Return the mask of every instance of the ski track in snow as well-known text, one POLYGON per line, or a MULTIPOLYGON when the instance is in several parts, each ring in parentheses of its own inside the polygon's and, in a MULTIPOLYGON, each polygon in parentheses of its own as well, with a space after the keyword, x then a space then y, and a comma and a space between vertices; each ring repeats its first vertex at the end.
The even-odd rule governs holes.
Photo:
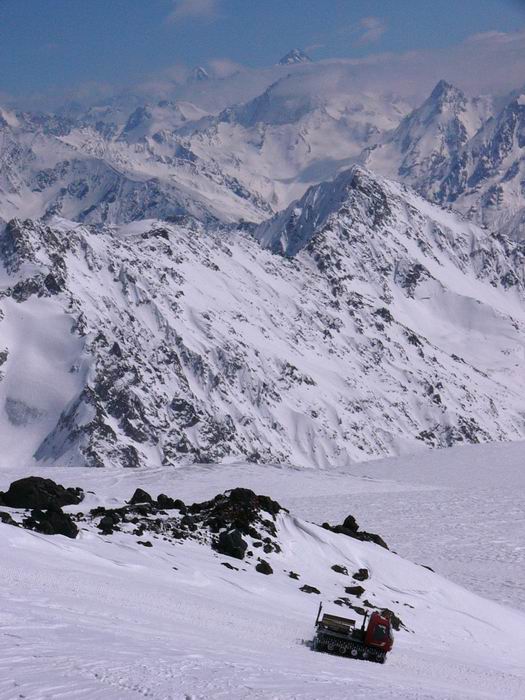
MULTIPOLYGON (((524 615, 468 595, 444 581, 428 598, 426 570, 416 567, 413 582, 385 569, 378 593, 393 579, 391 596, 410 596, 417 609, 401 615, 409 627, 416 623, 417 634, 400 632, 385 667, 311 652, 303 641, 311 639, 319 597, 300 594, 274 564, 275 575, 264 578, 239 561, 240 572, 225 570, 206 548, 191 542, 175 546, 156 541, 153 549, 138 548, 123 535, 108 538, 84 530, 77 541, 45 536, 0 525, 3 546, 0 552, 0 699, 102 698, 111 700, 143 697, 159 699, 254 698, 298 699, 337 698, 421 699, 524 698, 525 674, 518 661, 525 650, 524 615), (506 629, 513 639, 506 654, 506 629)), ((338 522, 351 511, 363 528, 378 531, 396 551, 488 597, 523 609, 524 540, 522 443, 502 445, 455 448, 422 455, 352 465, 350 473, 247 465, 205 465, 167 470, 80 470, 51 468, 44 473, 67 485, 80 485, 93 492, 80 507, 84 512, 98 503, 119 504, 139 485, 155 495, 162 491, 188 501, 204 499, 233 486, 244 485, 276 498, 294 514, 314 522, 338 522)), ((329 554, 330 534, 288 518, 281 535, 290 548, 281 568, 293 568, 306 555, 310 571, 300 581, 316 584, 322 568, 318 559, 345 559, 348 546, 356 563, 367 557, 391 557, 373 545, 337 540, 338 549, 329 554)), ((21 472, 5 470, 0 476, 2 489, 21 472)))

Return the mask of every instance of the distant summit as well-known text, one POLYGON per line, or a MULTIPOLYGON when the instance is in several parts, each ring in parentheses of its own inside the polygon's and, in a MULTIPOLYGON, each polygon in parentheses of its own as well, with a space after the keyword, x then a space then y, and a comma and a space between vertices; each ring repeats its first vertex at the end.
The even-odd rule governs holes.
POLYGON ((309 63, 313 60, 305 53, 300 49, 294 48, 279 60, 279 65, 290 65, 304 63, 309 63))
POLYGON ((191 81, 201 82, 206 81, 210 79, 209 73, 201 66, 196 66, 192 71, 190 77, 191 81))

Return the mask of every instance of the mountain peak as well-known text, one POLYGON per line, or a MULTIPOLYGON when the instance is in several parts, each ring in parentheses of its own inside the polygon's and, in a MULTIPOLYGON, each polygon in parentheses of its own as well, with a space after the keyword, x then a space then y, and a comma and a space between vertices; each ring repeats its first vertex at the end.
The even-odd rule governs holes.
POLYGON ((451 98, 464 97, 464 96, 461 90, 450 83, 443 79, 437 83, 432 92, 430 96, 430 100, 437 100, 441 101, 450 99, 451 98))
POLYGON ((197 66, 193 68, 190 76, 190 80, 199 82, 206 81, 210 79, 210 75, 203 66, 197 66))
POLYGON ((291 65, 303 63, 311 63, 312 59, 302 50, 298 48, 294 48, 279 60, 279 65, 291 65))

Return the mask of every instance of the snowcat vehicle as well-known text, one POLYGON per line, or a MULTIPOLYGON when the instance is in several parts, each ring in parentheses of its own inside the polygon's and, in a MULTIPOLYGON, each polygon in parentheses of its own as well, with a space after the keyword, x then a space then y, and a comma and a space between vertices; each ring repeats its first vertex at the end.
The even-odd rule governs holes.
POLYGON ((367 624, 368 613, 365 614, 361 628, 356 628, 354 620, 331 614, 324 613, 321 618, 322 606, 321 602, 315 623, 316 633, 313 642, 313 650, 342 655, 357 659, 364 659, 380 663, 384 663, 388 652, 393 648, 393 633, 390 617, 375 611, 371 614, 367 624))

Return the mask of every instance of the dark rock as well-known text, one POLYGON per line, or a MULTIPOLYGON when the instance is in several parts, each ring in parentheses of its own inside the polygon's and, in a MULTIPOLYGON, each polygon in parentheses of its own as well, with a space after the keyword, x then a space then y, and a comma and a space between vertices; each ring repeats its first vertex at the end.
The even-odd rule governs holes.
POLYGON ((388 549, 386 542, 377 534, 359 530, 358 524, 353 515, 349 515, 345 519, 342 525, 337 525, 333 526, 326 522, 322 524, 323 528, 335 533, 345 535, 361 541, 369 541, 388 549))
POLYGON ((181 428, 187 428, 195 426, 200 420, 200 418, 192 404, 185 400, 180 398, 174 398, 169 406, 175 414, 177 422, 181 428))
POLYGON ((298 590, 300 590, 305 593, 314 594, 320 594, 320 590, 315 587, 305 584, 298 590))
POLYGON ((345 587, 345 592, 348 594, 353 595, 357 597, 360 597, 365 591, 365 589, 361 586, 348 586, 350 587, 345 587))
POLYGON ((113 519, 110 515, 105 515, 101 520, 98 526, 99 529, 102 530, 103 534, 111 534, 114 529, 115 523, 113 519))
POLYGON ((157 503, 158 507, 165 510, 176 509, 184 513, 186 512, 186 507, 182 500, 178 499, 174 499, 164 494, 159 494, 157 499, 157 503))
POLYGON ((152 547, 153 545, 151 541, 144 541, 138 540, 137 543, 145 547, 152 547))
POLYGON ((191 531, 194 532, 198 529, 198 525, 193 517, 187 514, 185 514, 182 518, 180 522, 181 527, 183 527, 187 528, 191 531))
POLYGON ((222 554, 224 554, 239 559, 243 559, 248 546, 245 540, 243 540, 239 530, 233 529, 235 530, 221 532, 217 540, 214 544, 215 550, 222 554))
POLYGON ((363 607, 354 605, 348 598, 342 597, 335 600, 334 603, 339 606, 345 606, 351 609, 360 615, 364 616, 366 612, 363 607))
MULTIPOLYGON (((263 529, 268 533, 275 537, 277 533, 274 520, 276 515, 282 508, 279 504, 266 496, 259 496, 249 489, 237 488, 219 495, 209 501, 194 504, 189 507, 189 512, 213 532, 218 532, 224 529, 228 531, 235 529, 245 536, 250 536, 256 539, 262 539, 259 529, 263 529), (267 514, 271 515, 271 519, 263 516, 267 514)), ((272 542, 268 537, 267 544, 272 542)))
POLYGON ((359 568, 358 572, 354 573, 352 577, 356 580, 360 581, 364 581, 368 579, 369 579, 369 573, 368 569, 364 568, 359 568))
POLYGON ((39 509, 35 509, 31 512, 31 516, 23 520, 23 526, 27 529, 34 530, 43 534, 55 535, 60 534, 75 539, 78 533, 78 528, 69 515, 64 513, 58 505, 53 504, 45 512, 39 509))
POLYGON ((121 455, 121 463, 124 468, 138 468, 140 465, 140 457, 138 451, 135 446, 131 445, 126 445, 120 449, 121 455))
POLYGON ((343 523, 343 528, 344 528, 353 532, 357 532, 359 529, 358 523, 353 515, 348 515, 345 519, 343 523))
POLYGON ((344 575, 348 575, 348 571, 346 567, 339 565, 336 564, 331 566, 331 568, 334 572, 339 573, 344 575))
POLYGON ((389 617, 393 628, 395 631, 399 631, 402 629, 407 629, 405 625, 402 621, 400 617, 396 615, 393 611, 387 608, 385 608, 380 610, 381 614, 385 616, 385 617, 389 617))
POLYGON ((140 488, 137 488, 129 502, 129 503, 133 505, 138 504, 145 504, 143 503, 153 504, 153 499, 147 492, 140 488))
POLYGON ((239 569, 228 562, 221 562, 221 565, 231 570, 239 571, 239 569))
POLYGON ((255 567, 256 571, 262 574, 267 575, 273 574, 273 570, 269 563, 266 561, 261 559, 255 567))
POLYGON ((6 512, 0 512, 0 522, 12 525, 17 526, 19 525, 15 522, 10 514, 6 512))
POLYGON ((75 487, 65 488, 50 479, 34 476, 30 476, 13 482, 6 493, 0 493, 0 502, 9 507, 33 509, 46 509, 52 506, 62 506, 79 504, 85 496, 81 488, 75 487))
POLYGON ((290 570, 289 574, 288 574, 290 578, 297 580, 299 580, 299 574, 295 572, 291 571, 290 570))
POLYGON ((119 344, 115 341, 112 346, 110 350, 110 354, 117 357, 121 359, 122 357, 122 351, 119 344))

